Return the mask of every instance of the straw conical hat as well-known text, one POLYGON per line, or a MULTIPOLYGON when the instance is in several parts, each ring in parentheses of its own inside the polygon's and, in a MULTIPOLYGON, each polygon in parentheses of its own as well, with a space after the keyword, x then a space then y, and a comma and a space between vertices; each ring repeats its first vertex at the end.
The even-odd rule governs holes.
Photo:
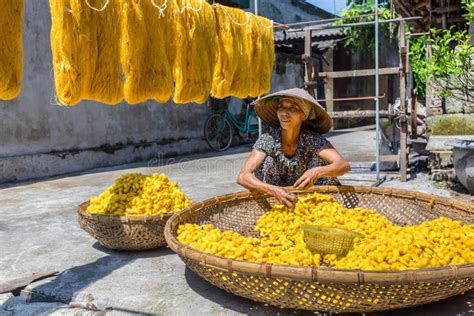
POLYGON ((282 98, 294 99, 297 104, 301 104, 311 108, 310 113, 307 115, 306 124, 316 131, 322 134, 328 132, 332 126, 332 119, 323 107, 305 90, 297 88, 285 90, 270 94, 255 101, 255 110, 258 116, 268 125, 274 128, 280 128, 280 123, 277 114, 278 107, 282 98))

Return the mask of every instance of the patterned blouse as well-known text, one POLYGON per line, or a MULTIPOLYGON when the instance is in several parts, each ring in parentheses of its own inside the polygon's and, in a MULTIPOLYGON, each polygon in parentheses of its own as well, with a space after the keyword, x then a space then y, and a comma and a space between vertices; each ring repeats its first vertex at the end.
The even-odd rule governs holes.
MULTIPOLYGON (((252 147, 258 151, 266 153, 267 155, 263 163, 255 172, 255 176, 262 181, 269 184, 280 186, 292 186, 303 174, 307 170, 315 167, 328 165, 328 164, 317 155, 323 146, 330 143, 325 137, 316 132, 305 129, 302 130, 297 146, 296 152, 294 156, 289 158, 284 155, 281 145, 281 129, 271 129, 268 133, 262 134, 252 147)), ((339 185, 337 178, 327 178, 318 178, 315 184, 320 185, 339 185)))

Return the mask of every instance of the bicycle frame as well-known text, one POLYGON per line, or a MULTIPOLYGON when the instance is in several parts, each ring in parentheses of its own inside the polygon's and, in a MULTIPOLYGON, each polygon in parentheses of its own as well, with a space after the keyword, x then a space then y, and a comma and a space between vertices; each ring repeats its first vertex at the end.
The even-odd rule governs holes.
POLYGON ((245 118, 243 122, 236 119, 234 115, 228 110, 226 108, 225 113, 225 120, 228 120, 233 126, 237 128, 243 133, 249 133, 258 132, 258 125, 256 124, 252 125, 251 122, 252 118, 257 118, 256 112, 252 110, 250 110, 250 106, 248 104, 245 113, 245 118))

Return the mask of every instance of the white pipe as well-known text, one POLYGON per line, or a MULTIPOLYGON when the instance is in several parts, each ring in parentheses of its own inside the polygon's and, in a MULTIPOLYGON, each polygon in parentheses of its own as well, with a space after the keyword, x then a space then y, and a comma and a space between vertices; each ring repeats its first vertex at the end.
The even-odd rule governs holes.
MULTIPOLYGON (((379 29, 378 6, 378 0, 375 0, 375 24, 374 22, 375 28, 375 95, 378 96, 380 95, 379 88, 379 29)), ((378 97, 375 102, 376 102, 376 177, 378 181, 380 178, 380 101, 378 97)))
MULTIPOLYGON (((258 116, 258 132, 259 138, 262 134, 262 122, 260 118, 258 116)), ((258 15, 258 0, 254 0, 254 14, 257 15, 258 15)))

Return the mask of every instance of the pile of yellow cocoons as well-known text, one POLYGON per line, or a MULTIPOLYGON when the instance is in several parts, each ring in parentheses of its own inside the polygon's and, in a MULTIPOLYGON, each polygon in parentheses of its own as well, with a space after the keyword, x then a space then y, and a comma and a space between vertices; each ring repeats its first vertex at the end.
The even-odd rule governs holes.
POLYGON ((260 217, 254 229, 260 234, 260 238, 243 236, 235 231, 222 231, 211 225, 183 224, 178 229, 178 240, 203 252, 229 258, 262 263, 308 266, 327 266, 340 269, 389 270, 404 270, 474 263, 474 225, 465 225, 461 222, 442 217, 413 226, 399 226, 391 222, 388 218, 369 209, 346 208, 329 195, 314 193, 299 199, 292 209, 280 204, 275 205, 271 210, 260 217), (312 224, 346 229, 362 233, 365 237, 355 239, 353 248, 345 257, 336 257, 336 255, 322 255, 311 251, 305 246, 301 224, 312 224))
POLYGON ((175 213, 180 211, 192 203, 181 190, 176 182, 170 182, 168 178, 165 174, 155 174, 151 175, 137 174, 125 174, 115 180, 113 185, 109 187, 102 193, 98 196, 92 196, 86 211, 90 213, 117 216, 130 216, 151 215, 175 213))
POLYGON ((273 22, 267 19, 255 16, 242 10, 211 4, 203 0, 168 0, 164 1, 150 0, 49 0, 52 20, 51 39, 55 85, 58 104, 72 106, 83 100, 93 100, 108 104, 117 104, 124 100, 131 104, 154 100, 163 104, 172 98, 175 103, 204 103, 211 94, 215 97, 222 98, 229 96, 244 97, 256 97, 270 91, 270 80, 274 63, 273 22))

